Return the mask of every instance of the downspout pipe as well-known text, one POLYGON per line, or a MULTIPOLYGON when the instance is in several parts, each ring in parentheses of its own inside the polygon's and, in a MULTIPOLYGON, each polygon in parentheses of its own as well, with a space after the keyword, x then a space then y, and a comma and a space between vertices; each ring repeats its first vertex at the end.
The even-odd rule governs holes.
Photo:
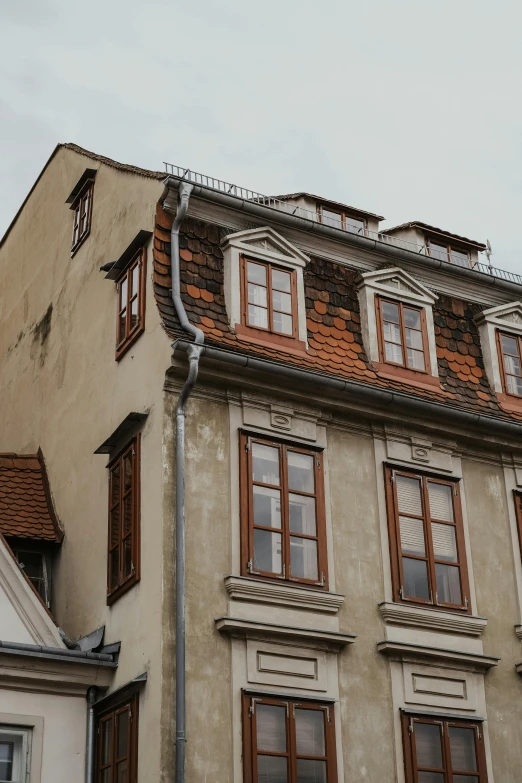
POLYGON ((85 776, 85 783, 94 783, 94 759, 95 737, 95 725, 94 706, 97 699, 98 691, 98 687, 92 686, 88 688, 86 696, 87 702, 87 726, 86 749, 85 776))
POLYGON ((178 191, 178 207, 171 231, 171 256, 172 300, 182 328, 195 339, 187 345, 189 368, 188 375, 179 395, 176 410, 176 467, 175 480, 176 502, 176 629, 175 647, 176 669, 176 746, 175 779, 176 783, 185 783, 186 714, 186 675, 185 568, 185 413, 187 400, 197 380, 200 356, 203 350, 204 336, 203 332, 189 321, 181 298, 180 279, 179 231, 188 209, 189 200, 193 187, 190 183, 181 182, 178 191))

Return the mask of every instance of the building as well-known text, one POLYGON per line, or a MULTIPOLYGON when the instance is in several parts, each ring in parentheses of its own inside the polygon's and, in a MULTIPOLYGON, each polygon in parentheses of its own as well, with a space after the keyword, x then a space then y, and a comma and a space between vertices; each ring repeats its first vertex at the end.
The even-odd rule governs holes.
MULTIPOLYGON (((186 687, 186 782, 233 783, 389 783, 519 783, 522 763, 522 563, 519 533, 522 522, 522 278, 482 263, 483 244, 417 221, 380 231, 381 216, 303 193, 269 197, 171 166, 164 172, 141 171, 67 144, 58 146, 0 244, 0 395, 4 416, 0 448, 21 458, 43 452, 57 526, 48 606, 67 643, 100 658, 100 676, 84 705, 85 723, 92 717, 86 779, 106 783, 172 781, 185 744, 181 706, 176 726, 176 653, 180 662, 181 587, 174 564, 185 542, 186 679, 178 665, 178 697, 186 687)), ((0 733, 12 730, 14 702, 8 720, 0 716, 0 733)), ((30 782, 64 780, 43 774, 30 782)), ((14 535, 0 518, 4 537, 14 535)))

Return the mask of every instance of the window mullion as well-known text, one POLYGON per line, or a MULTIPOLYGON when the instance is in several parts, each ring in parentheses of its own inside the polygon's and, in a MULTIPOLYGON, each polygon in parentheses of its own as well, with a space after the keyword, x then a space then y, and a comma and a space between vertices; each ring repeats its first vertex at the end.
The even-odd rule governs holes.
POLYGON ((272 264, 266 264, 267 274, 267 289, 268 327, 270 332, 274 332, 273 317, 272 290, 272 264))
POLYGON ((449 736, 448 725, 448 721, 442 721, 442 731, 443 761, 445 773, 445 776, 448 782, 453 780, 451 757, 451 752, 449 736))
POLYGON ((432 604, 437 603, 435 599, 436 595, 436 581, 434 559, 431 529, 431 516, 426 477, 421 477, 422 495, 426 551, 428 574, 430 594, 430 599, 432 604))
POLYGON ((126 314, 125 331, 125 337, 128 338, 130 333, 130 326, 131 320, 130 316, 131 296, 132 269, 129 269, 126 274, 127 288, 126 314))
POLYGON ((403 365, 405 368, 409 368, 408 362, 407 355, 406 334, 404 320, 404 316, 403 303, 399 301, 399 312, 400 328, 402 348, 403 360, 403 365))
POLYGON ((280 458, 281 505, 282 546, 283 574, 283 578, 289 578, 291 572, 290 553, 289 510, 288 477, 288 454, 286 445, 281 445, 279 450, 280 458))
POLYGON ((124 501, 126 496, 125 489, 124 460, 125 453, 119 458, 120 474, 120 509, 119 520, 118 543, 118 586, 121 585, 123 578, 123 535, 124 523, 125 505, 124 501))
POLYGON ((287 725, 287 742, 289 771, 289 783, 297 783, 297 769, 296 748, 295 725, 295 704, 291 702, 287 715, 286 723, 287 725))

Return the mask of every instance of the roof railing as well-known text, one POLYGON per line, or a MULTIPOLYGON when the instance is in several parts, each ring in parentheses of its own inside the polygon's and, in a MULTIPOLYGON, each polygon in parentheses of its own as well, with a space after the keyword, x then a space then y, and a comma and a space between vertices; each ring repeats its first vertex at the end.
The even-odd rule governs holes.
MULTIPOLYGON (((266 195, 219 179, 168 163, 164 162, 166 173, 170 176, 202 187, 206 189, 237 197, 244 200, 258 203, 281 212, 314 222, 318 222, 319 218, 316 212, 294 204, 276 197, 266 195)), ((329 217, 320 222, 343 231, 370 238, 378 242, 400 248, 421 255, 429 256, 427 246, 412 242, 381 232, 375 232, 344 220, 340 216, 339 220, 329 217)), ((522 275, 497 268, 486 262, 477 261, 469 264, 469 268, 486 275, 522 285, 522 275)), ((460 263, 454 266, 462 266, 460 263)))

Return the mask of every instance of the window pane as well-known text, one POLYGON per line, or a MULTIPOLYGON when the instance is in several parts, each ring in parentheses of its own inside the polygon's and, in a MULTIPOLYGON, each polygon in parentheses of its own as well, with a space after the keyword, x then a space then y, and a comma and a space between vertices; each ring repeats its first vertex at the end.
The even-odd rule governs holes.
POLYGON ((252 445, 252 459, 253 479, 254 481, 268 484, 279 485, 279 449, 275 447, 265 445, 260 443, 254 442, 252 445))
POLYGON ((281 533, 273 533, 259 529, 254 529, 254 570, 278 574, 282 574, 282 560, 281 537, 281 533))
POLYGON ((324 711, 305 709, 295 709, 296 747, 296 751, 297 755, 319 756, 325 756, 324 716, 324 711))
POLYGON ((102 771, 101 778, 101 783, 112 783, 112 767, 111 767, 102 771))
POLYGON ((425 561, 412 559, 403 557, 404 587, 404 593, 405 597, 419 598, 429 600, 430 598, 427 571, 427 566, 425 561))
POLYGON ((448 252, 447 247, 430 242, 430 255, 441 260, 448 261, 448 252))
POLYGON ((460 569, 456 566, 451 566, 438 563, 435 564, 438 601, 458 605, 462 605, 462 597, 460 585, 460 569))
POLYGON ((277 291, 272 291, 272 297, 273 309, 276 311, 286 313, 292 313, 292 302, 291 295, 286 293, 282 293, 277 291))
POLYGON ((131 310, 130 329, 132 330, 136 325, 138 321, 138 300, 136 296, 131 302, 131 310))
POLYGON ((117 715, 117 758, 122 758, 128 756, 128 740, 129 718, 129 711, 125 710, 117 715))
POLYGON ((327 783, 326 770, 326 761, 297 759, 297 783, 327 783))
POLYGON ((255 709, 257 733, 257 749, 262 751, 275 752, 286 752, 286 706, 279 706, 257 703, 255 709))
POLYGON ((110 580, 110 585, 111 589, 117 587, 119 582, 119 549, 117 548, 111 552, 109 556, 110 580))
POLYGON ((120 506, 118 505, 111 511, 110 518, 110 546, 111 550, 114 546, 117 546, 120 538, 120 506))
POLYGON ((346 229, 353 233, 360 233, 360 234, 364 233, 364 222, 355 218, 351 216, 347 215, 346 218, 346 229))
POLYGON ((520 396, 522 396, 522 379, 512 375, 507 375, 507 383, 508 393, 520 396))
POLYGON ((138 292, 139 284, 139 264, 132 270, 131 281, 131 294, 133 295, 138 292))
POLYGON ((289 520, 291 532, 314 536, 316 535, 315 498, 289 493, 289 520))
POLYGON ((123 543, 123 578, 125 579, 132 575, 132 540, 130 536, 129 538, 125 539, 123 543))
POLYGON ((125 497, 124 502, 123 527, 123 536, 127 535, 131 532, 132 526, 132 493, 131 493, 125 497))
POLYGON ((386 301, 382 301, 381 303, 383 319, 385 321, 392 322, 399 325, 399 306, 394 303, 386 301))
POLYGON ((290 490, 314 493, 314 456, 292 451, 288 451, 288 484, 290 490))
POLYGON ((248 303, 256 305, 266 308, 267 306, 267 289, 264 287, 250 283, 248 285, 248 303))
POLYGON ((291 315, 288 315, 277 312, 273 312, 273 330, 282 334, 292 335, 293 331, 293 320, 291 315))
POLYGON ((404 513, 411 514, 422 517, 421 483, 419 479, 409 477, 401 475, 396 475, 395 478, 396 483, 399 512, 404 513))
POLYGON ((517 343, 517 339, 506 335, 502 335, 501 338, 502 345, 502 349, 504 353, 512 356, 518 356, 517 343))
POLYGON ((123 761, 118 763, 117 768, 116 783, 128 783, 129 778, 128 777, 128 760, 123 761))
POLYGON ((111 470, 111 497, 110 502, 112 507, 119 503, 120 491, 120 465, 119 461, 111 470))
POLYGON ((436 559, 440 559, 452 562, 458 562, 455 530, 454 526, 437 523, 432 523, 431 527, 434 555, 436 559))
POLYGON ((279 291, 290 293, 291 291, 291 277, 289 272, 281 271, 276 269, 272 269, 272 289, 279 291))
POLYGON ((471 728, 457 727, 449 726, 449 733, 452 769, 455 771, 477 772, 475 745, 475 731, 471 728))
POLYGON ((250 262, 247 262, 247 276, 248 282, 252 282, 261 285, 266 286, 266 266, 250 262))
POLYGON ((124 308, 126 306, 127 302, 127 286, 128 288, 127 278, 126 278, 121 282, 120 287, 120 309, 124 308))
POLYGON ((385 321, 383 324, 383 329, 384 337, 385 341, 393 343, 400 344, 401 340, 400 328, 398 324, 396 324, 385 321))
POLYGON ((405 327, 414 329, 415 330, 421 330, 421 314, 419 310, 404 307, 403 311, 404 317, 404 323, 405 327))
POLYGON ((265 487, 255 485, 253 488, 254 514, 254 524, 264 527, 281 528, 281 516, 280 491, 265 487))
POLYGON ((321 211, 322 222, 335 227, 340 228, 342 227, 342 215, 340 214, 324 208, 322 208, 321 211))
POLYGON ((406 343, 407 347, 422 351, 423 347, 422 332, 413 329, 406 328, 406 343))
POLYGON ((403 554, 412 554, 420 556, 425 556, 425 545, 423 520, 409 517, 399 516, 401 547, 403 554))
POLYGON ((451 262, 459 266, 466 267, 470 267, 470 259, 468 254, 464 252, 458 251, 454 249, 450 248, 450 256, 451 262))
POLYGON ((403 363, 403 355, 402 346, 398 345, 389 342, 385 342, 385 355, 386 361, 401 364, 403 363))
POLYGON ((428 481, 428 492, 430 508, 430 513, 432 518, 452 522, 454 521, 452 495, 452 487, 450 486, 428 481))
POLYGON ((0 742, 0 781, 12 781, 14 750, 14 742, 0 742))
POLYGON ((118 343, 125 339, 126 333, 126 309, 121 312, 119 317, 118 328, 118 343))
POLYGON ((418 775, 418 779, 419 783, 444 783, 444 773, 426 772, 420 771, 418 775))
POLYGON ((101 728, 102 740, 102 751, 101 755, 102 759, 102 765, 108 764, 112 758, 112 740, 113 718, 103 721, 101 728))
POLYGON ((440 726, 431 724, 415 722, 414 727, 417 763, 418 767, 425 767, 438 769, 443 768, 441 742, 441 735, 440 726))
POLYGON ((511 375, 520 376, 521 372, 520 371, 520 363, 518 358, 509 355, 505 355, 504 358, 506 372, 511 375))
POLYGON ((258 755, 258 783, 287 783, 287 759, 283 757, 266 756, 258 755))
POLYGON ((129 451, 126 455, 123 460, 124 487, 124 492, 127 492, 132 486, 132 451, 129 451))
POLYGON ((291 536, 290 541, 291 571, 292 576, 300 578, 318 581, 317 548, 317 540, 307 539, 291 536))
POLYGON ((248 309, 248 323, 253 326, 268 329, 268 312, 266 309, 249 304, 248 309))
POLYGON ((408 367, 412 369, 419 370, 425 370, 425 363, 424 354, 422 351, 407 349, 408 367))
POLYGON ((453 783, 479 783, 479 779, 478 776, 472 775, 463 775, 453 774, 453 783))

